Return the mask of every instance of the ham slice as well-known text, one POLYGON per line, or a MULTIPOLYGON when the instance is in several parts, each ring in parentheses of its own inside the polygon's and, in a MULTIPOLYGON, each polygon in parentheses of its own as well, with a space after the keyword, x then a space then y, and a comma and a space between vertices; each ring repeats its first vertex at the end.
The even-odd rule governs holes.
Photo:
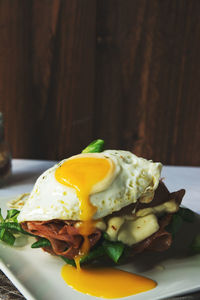
MULTIPOLYGON (((21 223, 23 229, 28 232, 34 235, 48 239, 51 243, 51 247, 42 248, 46 251, 52 254, 65 256, 70 259, 74 258, 79 252, 81 245, 83 241, 83 236, 81 236, 79 232, 78 227, 74 226, 76 222, 72 221, 66 222, 68 221, 56 220, 49 221, 29 221, 21 223)), ((101 232, 98 228, 94 228, 94 232, 89 236, 90 247, 94 246, 97 243, 101 236, 101 232)))

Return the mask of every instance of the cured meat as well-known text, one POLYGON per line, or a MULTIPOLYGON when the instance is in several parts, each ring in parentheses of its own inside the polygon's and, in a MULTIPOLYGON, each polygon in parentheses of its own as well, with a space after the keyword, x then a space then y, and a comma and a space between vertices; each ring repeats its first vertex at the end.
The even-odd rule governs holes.
MULTIPOLYGON (((66 257, 70 259, 74 258, 79 252, 83 241, 83 237, 79 232, 78 227, 74 226, 76 222, 70 222, 59 220, 53 220, 49 221, 29 221, 21 223, 23 229, 28 232, 34 235, 48 239, 51 243, 51 247, 44 247, 43 249, 48 252, 52 254, 61 255, 66 257)), ((101 232, 98 228, 94 228, 94 232, 89 236, 90 247, 94 246, 97 243, 101 236, 101 232)))
MULTIPOLYGON (((21 223, 23 229, 28 232, 37 236, 45 238, 49 240, 51 244, 51 247, 44 247, 43 250, 55 255, 61 255, 72 260, 78 254, 84 239, 82 235, 79 233, 79 229, 75 224, 80 221, 66 220, 51 220, 49 221, 29 221, 21 223)), ((158 231, 141 242, 133 246, 130 255, 130 257, 145 250, 162 251, 167 250, 170 246, 172 242, 171 234, 165 230, 166 226, 170 223, 173 214, 167 214, 159 219, 159 223, 160 227, 158 231)), ((156 206, 168 201, 174 199, 179 206, 185 193, 185 190, 180 190, 171 194, 162 181, 161 181, 155 193, 154 198, 150 204, 142 203, 132 204, 111 215, 106 217, 105 222, 110 216, 130 214, 135 207, 136 212, 139 209, 156 206)), ((98 229, 94 227, 94 232, 89 237, 90 248, 94 246, 100 239, 103 233, 98 229)))
MULTIPOLYGON (((170 233, 166 231, 166 227, 170 224, 173 214, 168 214, 159 219, 159 223, 160 227, 159 230, 149 237, 147 238, 143 241, 134 246, 133 247, 130 255, 133 256, 138 253, 140 253, 144 251, 144 250, 159 251, 164 251, 168 249, 171 246, 172 242, 172 237, 170 233)), ((179 191, 171 193, 168 194, 168 201, 172 199, 174 199, 179 206, 185 193, 184 189, 179 190, 179 191)), ((161 189, 159 192, 160 193, 161 189)), ((157 204, 158 205, 161 203, 157 204)))

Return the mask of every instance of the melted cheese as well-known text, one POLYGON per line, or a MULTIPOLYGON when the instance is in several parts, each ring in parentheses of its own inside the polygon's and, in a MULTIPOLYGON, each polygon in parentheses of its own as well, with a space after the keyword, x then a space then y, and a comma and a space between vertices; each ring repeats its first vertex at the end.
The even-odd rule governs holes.
POLYGON ((112 268, 88 269, 90 268, 77 270, 77 269, 69 265, 65 265, 62 269, 61 274, 66 283, 78 291, 84 293, 94 296, 104 298, 118 298, 125 297, 139 293, 147 291, 156 287, 156 283, 152 280, 144 277, 120 270, 112 268))
POLYGON ((142 241, 154 233, 159 230, 159 226, 158 222, 157 217, 165 213, 175 213, 178 209, 178 205, 173 199, 160 205, 139 210, 135 215, 120 216, 116 217, 111 217, 108 221, 106 232, 108 235, 111 241, 120 241, 129 246, 131 246, 137 243, 142 241))
POLYGON ((125 217, 116 217, 109 220, 107 232, 111 241, 120 241, 129 246, 131 246, 145 239, 157 231, 158 231, 159 227, 159 226, 156 215, 151 214, 144 217, 141 217, 134 220, 128 220, 127 221, 125 217))

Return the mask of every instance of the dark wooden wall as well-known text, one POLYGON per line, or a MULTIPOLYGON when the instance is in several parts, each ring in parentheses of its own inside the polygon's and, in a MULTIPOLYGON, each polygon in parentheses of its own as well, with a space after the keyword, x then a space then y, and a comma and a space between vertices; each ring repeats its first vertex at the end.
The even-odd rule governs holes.
POLYGON ((160 161, 166 164, 187 165, 200 165, 200 141, 199 137, 200 123, 200 0, 194 0, 28 0, 0 0, 0 110, 4 113, 6 137, 10 144, 14 157, 56 159, 60 159, 78 152, 92 140, 98 137, 105 139, 107 148, 121 148, 133 151, 138 155, 160 161))

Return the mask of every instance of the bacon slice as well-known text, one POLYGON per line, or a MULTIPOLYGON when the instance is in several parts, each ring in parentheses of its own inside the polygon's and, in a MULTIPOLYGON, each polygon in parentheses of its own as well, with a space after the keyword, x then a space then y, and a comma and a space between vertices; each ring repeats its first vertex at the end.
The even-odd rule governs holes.
MULTIPOLYGON (((61 255, 72 260, 79 253, 83 240, 83 236, 79 233, 79 229, 75 226, 78 221, 68 220, 51 220, 49 221, 29 221, 21 223, 23 229, 32 234, 48 239, 51 243, 51 247, 44 247, 43 250, 55 255, 61 255)), ((168 214, 159 219, 159 223, 160 227, 158 231, 143 241, 133 246, 130 256, 134 256, 136 254, 146 250, 161 251, 167 250, 171 246, 172 240, 171 234, 165 230, 166 226, 170 223, 173 214, 168 214)), ((112 214, 112 216, 117 215, 131 214, 133 209, 138 210, 144 208, 156 206, 168 201, 174 199, 179 206, 185 193, 185 190, 180 190, 171 194, 162 181, 161 181, 155 193, 154 199, 148 204, 138 202, 137 204, 132 204, 112 214)), ((94 227, 94 232, 89 236, 90 248, 94 246, 100 239, 102 234, 100 230, 94 227)), ((111 215, 105 218, 106 221, 111 215)))

